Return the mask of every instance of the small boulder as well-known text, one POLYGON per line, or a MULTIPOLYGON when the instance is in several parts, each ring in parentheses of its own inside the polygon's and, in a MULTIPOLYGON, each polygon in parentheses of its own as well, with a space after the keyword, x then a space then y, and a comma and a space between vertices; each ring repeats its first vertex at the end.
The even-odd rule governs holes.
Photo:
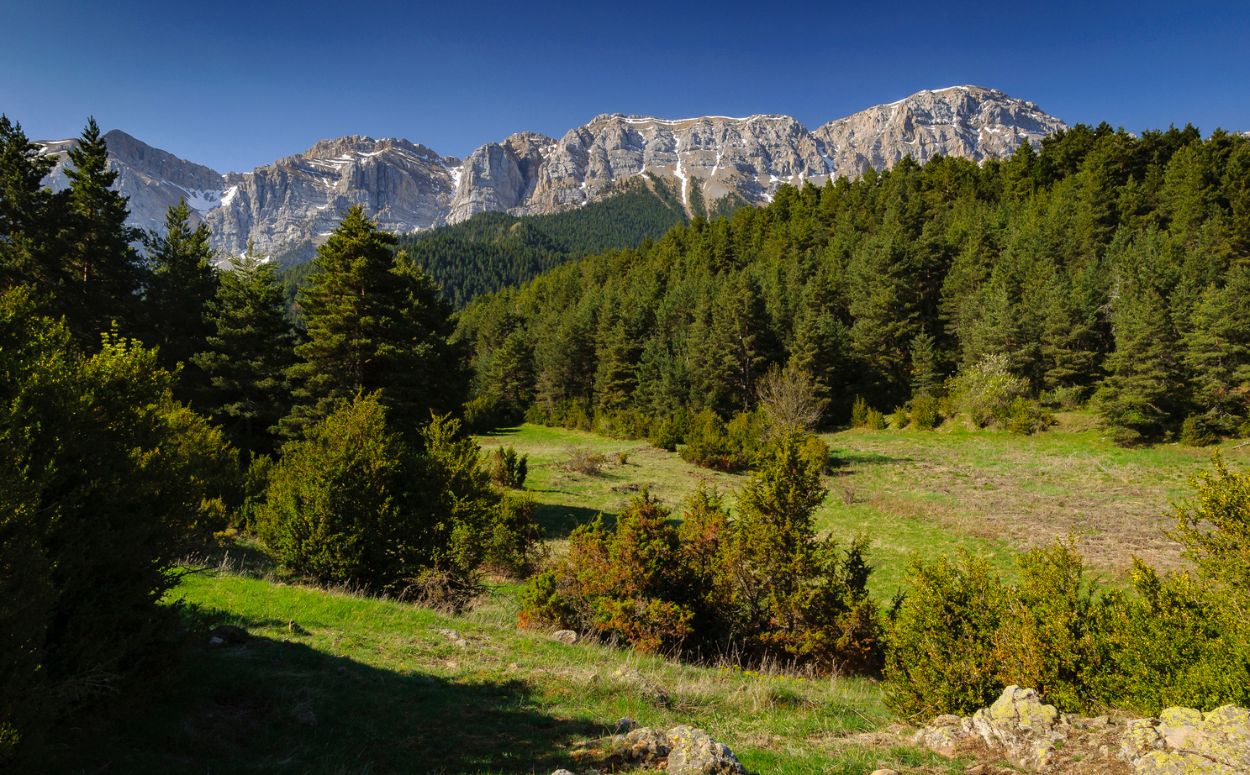
POLYGON ((871 772, 870 775, 900 775, 898 771, 893 769, 885 768, 880 768, 871 772))
POLYGON ((1137 720, 1128 723, 1120 743, 1120 758, 1131 765, 1136 775, 1171 775, 1175 773, 1201 772, 1222 775, 1250 772, 1250 710, 1227 704, 1206 714, 1189 708, 1169 708, 1160 713, 1158 718, 1137 720))
POLYGON ((665 770, 672 775, 746 775, 746 771, 728 747, 714 740, 703 730, 680 724, 667 732, 670 749, 665 770))
POLYGON ((1031 771, 1045 771, 1056 742, 1067 738, 1067 726, 1055 706, 1043 703, 1036 690, 1013 685, 1007 687, 999 698, 989 707, 978 710, 971 719, 972 730, 992 749, 1001 750, 1009 762, 1019 768, 1031 771))
POLYGON ((568 645, 574 645, 578 640, 578 634, 572 630, 562 629, 564 630, 557 630, 551 634, 551 638, 556 641, 568 645))

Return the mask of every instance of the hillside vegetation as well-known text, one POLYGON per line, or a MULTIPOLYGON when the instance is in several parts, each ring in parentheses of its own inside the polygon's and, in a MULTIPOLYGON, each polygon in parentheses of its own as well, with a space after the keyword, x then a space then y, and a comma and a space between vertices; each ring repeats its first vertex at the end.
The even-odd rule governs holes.
POLYGON ((755 409, 760 381, 774 365, 807 373, 828 405, 826 421, 846 422, 857 396, 870 408, 925 427, 954 414, 1028 433, 1047 427, 1047 409, 1091 403, 1121 444, 1183 438, 1192 445, 1250 432, 1250 309, 1242 302, 1250 290, 1250 138, 1218 132, 1204 140, 1193 127, 1133 135, 1104 126, 1079 126, 1047 138, 1038 152, 1026 143, 1010 160, 983 163, 937 158, 922 167, 906 160, 887 172, 800 190, 783 188, 767 208, 741 208, 728 218, 695 221, 640 249, 606 252, 553 270, 517 290, 478 299, 460 317, 460 337, 474 348, 477 411, 494 419, 530 419, 621 434, 682 439, 695 430, 705 409, 725 419, 755 409))

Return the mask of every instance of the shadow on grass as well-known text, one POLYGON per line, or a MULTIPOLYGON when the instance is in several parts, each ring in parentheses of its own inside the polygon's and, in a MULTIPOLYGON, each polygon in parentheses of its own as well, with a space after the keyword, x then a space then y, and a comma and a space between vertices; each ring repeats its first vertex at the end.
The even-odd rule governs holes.
POLYGON ((861 465, 885 465, 911 462, 913 458, 891 456, 873 452, 863 452, 833 449, 830 454, 830 467, 835 469, 861 465))
POLYGON ((527 685, 519 680, 454 682, 429 674, 384 670, 315 649, 302 643, 254 637, 243 645, 218 648, 193 646, 175 670, 141 694, 120 695, 108 708, 71 729, 61 729, 44 771, 95 773, 169 772, 421 773, 545 773, 571 764, 566 755, 572 742, 603 733, 601 728, 588 722, 556 719, 540 711, 527 685))
POLYGON ((476 433, 474 435, 493 438, 507 438, 517 435, 520 431, 520 427, 508 427, 504 428, 498 428, 487 431, 476 433))
POLYGON ((590 522, 598 515, 602 513, 606 525, 610 528, 614 526, 615 516, 597 510, 582 507, 537 503, 535 510, 535 518, 543 530, 544 539, 565 539, 576 527, 590 522))

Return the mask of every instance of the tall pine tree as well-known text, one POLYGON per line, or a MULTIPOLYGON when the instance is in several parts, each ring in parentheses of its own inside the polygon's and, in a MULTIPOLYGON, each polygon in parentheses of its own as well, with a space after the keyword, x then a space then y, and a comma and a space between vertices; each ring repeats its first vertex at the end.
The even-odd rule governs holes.
POLYGON ((116 322, 127 335, 138 333, 140 292, 143 285, 143 269, 139 255, 132 245, 141 235, 127 224, 128 211, 126 198, 111 188, 117 177, 117 172, 109 169, 107 146, 94 119, 90 117, 81 137, 68 154, 70 164, 66 173, 69 179, 68 212, 63 224, 62 238, 67 286, 61 302, 72 331, 79 342, 93 349, 99 347, 100 335, 116 322))
POLYGON ((449 412, 463 403, 467 382, 462 351, 449 342, 453 330, 450 306, 442 297, 436 284, 403 253, 394 253, 395 237, 379 230, 359 206, 353 206, 324 245, 318 249, 313 270, 297 298, 304 315, 307 340, 296 348, 298 362, 291 370, 296 406, 283 425, 285 433, 295 435, 358 394, 380 391, 380 398, 397 430, 413 437, 430 418, 431 412, 449 412))
POLYGON ((218 275, 211 262, 210 231, 203 222, 193 230, 189 224, 191 211, 184 199, 167 211, 164 235, 153 231, 145 237, 151 272, 145 297, 147 342, 158 347, 158 354, 165 368, 173 369, 177 364, 185 365, 180 380, 183 395, 189 396, 203 386, 203 374, 191 360, 194 354, 205 350, 212 325, 206 316, 217 293, 218 275))
POLYGON ((204 374, 208 384, 203 398, 207 409, 237 447, 258 454, 270 453, 276 448, 278 424, 290 409, 290 393, 287 371, 294 362, 294 331, 286 313, 285 295, 273 265, 258 258, 249 250, 245 256, 232 258, 228 271, 222 273, 215 299, 209 308, 208 321, 213 331, 206 336, 207 349, 193 357, 193 363, 204 374))

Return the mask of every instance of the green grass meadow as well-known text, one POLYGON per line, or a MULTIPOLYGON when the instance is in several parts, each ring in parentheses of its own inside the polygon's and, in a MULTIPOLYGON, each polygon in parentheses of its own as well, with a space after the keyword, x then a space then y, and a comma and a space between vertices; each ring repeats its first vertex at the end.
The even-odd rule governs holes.
MULTIPOLYGON (((244 572, 226 567, 188 574, 170 595, 200 627, 162 680, 122 692, 103 710, 68 725, 54 743, 46 771, 91 773, 240 772, 347 773, 545 773, 574 765, 568 754, 575 743, 610 733, 623 716, 645 725, 694 724, 730 746, 753 773, 866 773, 883 766, 906 772, 959 772, 962 766, 919 751, 908 743, 908 729, 886 708, 881 683, 861 678, 815 678, 686 665, 591 642, 567 645, 515 626, 518 584, 498 583, 471 613, 450 617, 407 604, 280 583, 263 565, 244 572), (243 626, 253 637, 242 645, 209 646, 205 629, 218 622, 243 626)), ((1076 417, 1051 432, 1028 438, 993 432, 847 431, 825 435, 835 460, 817 525, 843 541, 862 534, 871 540, 872 591, 884 604, 902 588, 908 560, 965 550, 983 555, 1009 577, 1018 551, 1071 536, 1101 575, 1117 580, 1135 555, 1166 566, 1182 562, 1175 546, 1163 533, 1191 475, 1209 463, 1211 452, 1172 445, 1127 451, 1113 446, 1076 417)), ((570 530, 598 514, 612 515, 645 487, 675 510, 702 481, 732 497, 746 477, 706 471, 638 441, 614 440, 582 432, 527 425, 480 437, 485 450, 506 444, 529 456, 529 489, 554 553, 559 553, 570 530), (578 473, 565 466, 578 450, 605 456, 599 473, 578 473)), ((1229 443, 1223 452, 1232 466, 1250 463, 1250 450, 1229 443)))

